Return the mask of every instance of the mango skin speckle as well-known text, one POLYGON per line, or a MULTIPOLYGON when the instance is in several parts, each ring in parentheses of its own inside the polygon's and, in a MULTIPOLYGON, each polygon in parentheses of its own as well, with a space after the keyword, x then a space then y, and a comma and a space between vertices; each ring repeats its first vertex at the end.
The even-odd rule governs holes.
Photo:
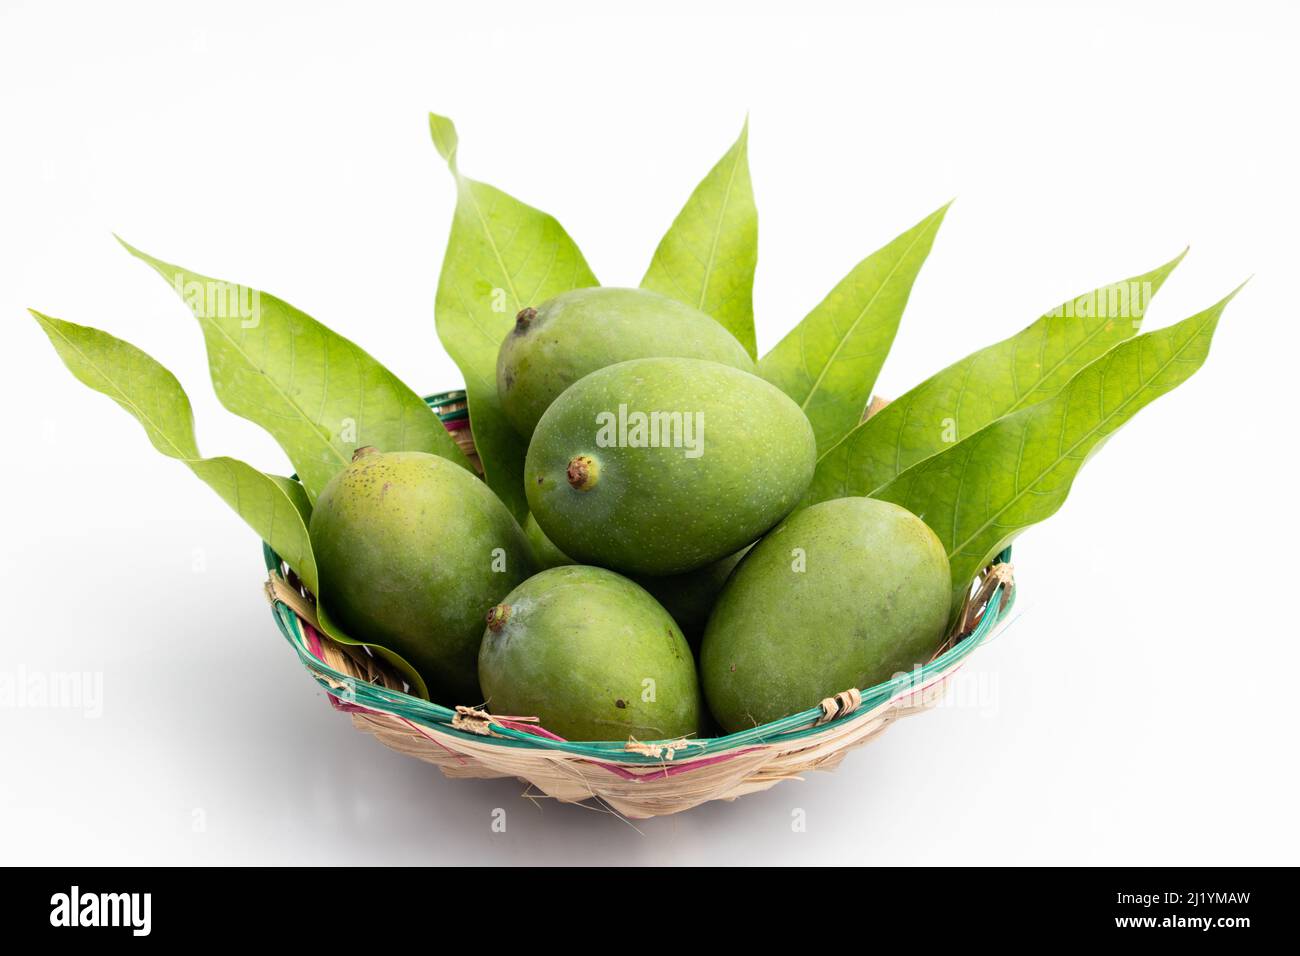
POLYGON ((497 715, 538 717, 542 727, 570 740, 654 741, 698 734, 703 706, 691 650, 671 617, 646 591, 628 579, 602 568, 571 565, 541 571, 505 596, 504 624, 484 629, 479 659, 479 676, 490 711, 497 715))
POLYGON ((409 661, 427 682, 433 699, 439 703, 476 705, 484 700, 476 678, 478 647, 487 611, 535 570, 527 540, 507 508, 481 480, 441 457, 417 452, 366 454, 343 469, 323 489, 310 519, 310 534, 319 570, 323 600, 332 619, 351 637, 393 649, 409 661))
POLYGON ((690 306, 648 290, 594 286, 562 293, 538 307, 533 315, 506 336, 497 355, 497 390, 503 411, 521 437, 530 438, 543 413, 566 388, 593 371, 620 362, 639 358, 672 356, 705 359, 753 372, 755 363, 738 340, 710 316, 690 306))
POLYGON ((795 513, 752 548, 730 577, 711 614, 701 646, 700 673, 710 711, 724 729, 732 733, 817 706, 821 700, 851 688, 865 689, 926 661, 943 641, 948 622, 951 581, 946 551, 936 535, 919 518, 897 505, 869 498, 843 498, 820 503, 795 513))
POLYGON ((593 372, 568 389, 544 414, 530 444, 525 465, 525 486, 530 509, 544 533, 560 551, 576 560, 634 575, 671 575, 693 570, 741 550, 777 523, 797 505, 811 481, 817 456, 813 431, 801 409, 779 389, 750 373, 709 361, 680 358, 650 358, 624 362, 593 372), (602 447, 598 415, 617 413, 621 404, 630 412, 674 412, 702 416, 703 438, 698 457, 691 457, 683 447, 602 447), (599 464, 599 478, 595 486, 580 492, 569 484, 567 469, 574 456, 589 456, 599 464))

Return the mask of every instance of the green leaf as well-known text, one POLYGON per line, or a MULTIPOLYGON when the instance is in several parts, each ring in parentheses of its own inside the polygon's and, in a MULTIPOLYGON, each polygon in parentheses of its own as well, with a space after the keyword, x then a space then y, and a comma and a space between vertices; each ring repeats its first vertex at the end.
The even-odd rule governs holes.
POLYGON ((741 342, 753 358, 757 356, 752 301, 752 293, 757 257, 757 218, 747 157, 748 120, 738 139, 696 188, 658 246, 640 287, 667 295, 711 315, 741 342))
POLYGON ((1189 378, 1204 363, 1219 317, 1236 291, 1214 306, 1175 325, 1125 341, 1077 373, 1054 397, 1024 408, 989 425, 942 452, 916 464, 875 493, 875 497, 901 504, 926 521, 945 545, 951 564, 954 608, 961 602, 972 579, 1022 530, 1054 514, 1064 502, 1079 469, 1103 442, 1143 407, 1189 378))
POLYGON ((123 247, 157 271, 191 308, 203 331, 215 393, 228 410, 265 428, 284 449, 313 503, 328 480, 349 462, 356 447, 371 445, 385 451, 418 451, 437 454, 472 470, 472 465, 425 402, 363 349, 289 304, 269 294, 191 272, 149 256, 122 241, 123 247))
POLYGON ((314 594, 318 585, 317 570, 308 536, 305 516, 311 509, 301 486, 287 478, 269 476, 236 459, 227 457, 205 458, 200 455, 195 439, 192 409, 188 397, 173 374, 141 350, 102 331, 61 320, 31 310, 63 361, 78 381, 114 400, 141 423, 156 450, 185 464, 241 516, 250 527, 279 553, 314 594))
POLYGON ((800 404, 813 426, 819 452, 831 447, 860 423, 875 382, 896 335, 910 292, 947 210, 947 204, 858 264, 759 364, 758 373, 800 404))
POLYGON ((911 466, 942 451, 1000 418, 1055 395, 1077 372, 1137 332, 1150 300, 1186 253, 1148 273, 1102 287, 1062 303, 1016 335, 967 356, 907 392, 848 433, 841 441, 822 451, 806 503, 846 496, 869 496, 911 466))
POLYGON ((301 519, 305 525, 309 525, 312 510, 312 504, 302 484, 297 479, 268 474, 267 476, 281 488, 299 513, 301 519))
POLYGON ((465 378, 472 431, 487 482, 522 524, 528 514, 523 485, 523 467, 526 442, 515 432, 500 407, 496 387, 496 362, 501 341, 513 326, 516 314, 523 308, 538 305, 564 291, 598 284, 579 249, 556 219, 488 185, 463 177, 456 162, 458 138, 452 121, 430 113, 430 133, 439 152, 448 163, 457 187, 457 203, 436 297, 436 322, 439 338, 465 378))
POLYGON ((184 463, 193 473, 212 488, 265 541, 279 554, 317 598, 318 623, 328 636, 341 643, 369 648, 395 666, 419 695, 428 698, 427 687, 418 673, 402 656, 377 645, 365 644, 346 635, 329 620, 319 589, 318 573, 308 533, 311 506, 302 484, 288 478, 266 474, 239 460, 229 457, 201 458, 195 438, 193 416, 189 399, 175 375, 137 347, 100 330, 61 320, 31 310, 66 366, 80 382, 109 397, 138 420, 157 451, 184 463))
POLYGON ((404 657, 388 648, 358 640, 345 633, 328 612, 327 602, 318 598, 316 609, 317 624, 320 630, 337 643, 365 648, 394 666, 412 688, 413 693, 427 700, 431 699, 427 685, 419 673, 404 657))

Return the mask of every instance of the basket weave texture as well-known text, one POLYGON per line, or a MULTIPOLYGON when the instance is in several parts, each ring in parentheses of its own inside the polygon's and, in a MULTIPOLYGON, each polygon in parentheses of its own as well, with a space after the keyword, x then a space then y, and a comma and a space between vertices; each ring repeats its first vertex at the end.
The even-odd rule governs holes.
MULTIPOLYGON (((769 788, 784 779, 798 779, 806 771, 835 769, 848 751, 880 735, 896 719, 938 704, 958 666, 1004 622, 1015 598, 1008 550, 984 573, 949 639, 926 665, 870 688, 850 688, 801 713, 724 737, 667 741, 571 742, 548 732, 530 715, 495 716, 473 705, 441 706, 408 693, 402 677, 363 648, 336 643, 320 631, 312 598, 268 545, 264 550, 270 575, 265 589, 279 628, 336 709, 349 713, 355 726, 397 751, 436 765, 449 777, 481 778, 514 777, 531 785, 526 794, 571 802, 595 801, 631 819, 677 813, 711 800, 727 800, 769 788)), ((444 393, 429 399, 463 448, 472 453, 472 438, 465 422, 463 393, 444 393)))

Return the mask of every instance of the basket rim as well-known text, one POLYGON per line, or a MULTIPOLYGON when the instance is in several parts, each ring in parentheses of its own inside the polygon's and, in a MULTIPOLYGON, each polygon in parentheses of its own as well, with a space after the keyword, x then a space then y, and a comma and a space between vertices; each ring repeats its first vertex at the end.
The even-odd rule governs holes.
MULTIPOLYGON (((406 693, 366 682, 329 666, 311 647, 312 639, 327 640, 280 598, 272 596, 272 609, 278 628, 318 684, 346 710, 382 712, 457 737, 509 747, 554 751, 628 764, 662 764, 662 756, 627 750, 628 741, 570 741, 550 738, 500 722, 490 714, 468 706, 449 707, 406 693), (467 714, 482 720, 482 730, 465 730, 467 714)), ((829 718, 822 705, 742 731, 711 738, 690 738, 678 762, 716 756, 749 747, 790 742, 817 735, 830 727, 867 716, 886 703, 915 694, 951 673, 1005 621, 1015 602, 1015 589, 1000 581, 989 597, 985 609, 973 630, 948 650, 921 667, 868 688, 856 689, 858 702, 829 718)), ((269 573, 283 579, 282 564, 273 550, 263 544, 269 573)), ((991 567, 1008 564, 1009 549, 1003 552, 991 567)), ((676 741, 644 741, 648 746, 676 741)))
MULTIPOLYGON (((684 751, 675 762, 682 764, 747 748, 797 741, 867 716, 891 701, 917 693, 951 673, 1005 621, 1015 602, 1016 591, 1008 576, 998 575, 996 586, 990 592, 971 631, 928 663, 868 688, 850 689, 809 709, 752 728, 718 737, 642 742, 647 753, 628 749, 629 741, 570 741, 543 736, 522 725, 511 726, 483 711, 466 706, 451 708, 417 696, 364 681, 331 667, 311 644, 327 639, 268 586, 268 593, 277 627, 321 688, 346 711, 384 713, 455 737, 511 748, 551 751, 628 765, 663 765, 662 743, 681 744, 667 752, 671 760, 676 750, 684 751)), ((269 544, 263 541, 263 555, 269 575, 288 586, 285 563, 269 544)), ((464 390, 453 390, 425 397, 431 408, 464 397, 464 390)), ((1009 566, 1012 548, 1006 547, 991 564, 983 577, 999 566, 1009 566)))

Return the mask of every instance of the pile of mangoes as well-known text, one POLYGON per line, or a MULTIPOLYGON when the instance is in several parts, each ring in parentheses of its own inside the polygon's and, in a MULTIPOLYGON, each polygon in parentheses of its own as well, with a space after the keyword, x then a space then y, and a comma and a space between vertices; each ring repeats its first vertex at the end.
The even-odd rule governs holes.
POLYGON ((799 405, 756 374, 746 349, 710 316, 648 290, 585 287, 521 311, 498 352, 497 387, 502 409, 528 446, 524 477, 530 514, 523 529, 485 483, 441 456, 365 448, 324 487, 310 518, 310 536, 332 617, 349 635, 401 653, 423 676, 435 701, 485 705, 498 716, 531 716, 557 735, 576 740, 655 740, 751 727, 810 707, 849 687, 867 687, 926 660, 942 641, 949 620, 951 583, 945 548, 923 521, 898 505, 862 497, 834 498, 796 511, 813 478, 817 452, 813 429, 799 405))

